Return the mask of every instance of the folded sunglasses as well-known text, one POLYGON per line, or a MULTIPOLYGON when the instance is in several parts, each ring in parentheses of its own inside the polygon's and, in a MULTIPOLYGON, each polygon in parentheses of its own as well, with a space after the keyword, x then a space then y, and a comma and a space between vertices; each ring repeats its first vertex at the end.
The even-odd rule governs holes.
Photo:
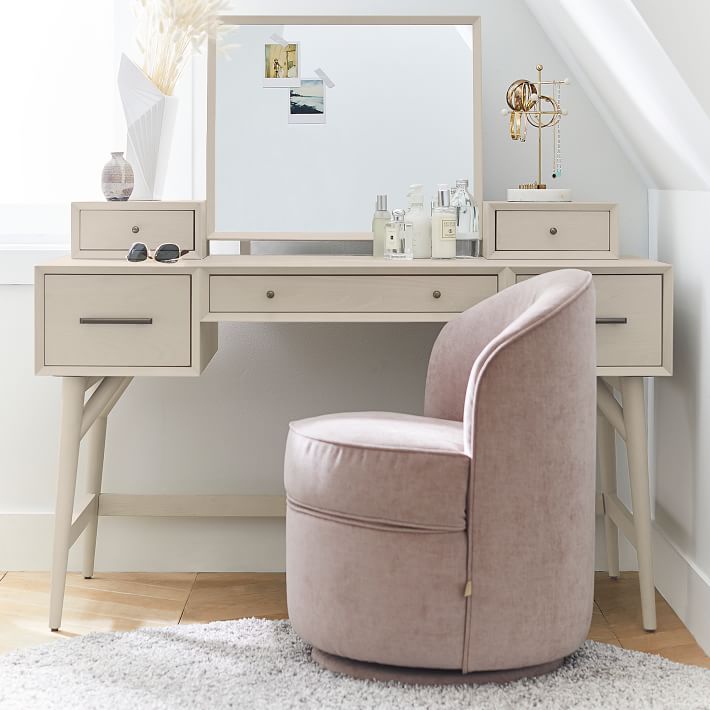
POLYGON ((178 245, 170 243, 165 243, 158 246, 152 254, 144 243, 138 242, 134 242, 131 246, 126 257, 129 262, 141 262, 150 259, 163 263, 174 263, 181 257, 188 253, 189 250, 181 250, 178 245))

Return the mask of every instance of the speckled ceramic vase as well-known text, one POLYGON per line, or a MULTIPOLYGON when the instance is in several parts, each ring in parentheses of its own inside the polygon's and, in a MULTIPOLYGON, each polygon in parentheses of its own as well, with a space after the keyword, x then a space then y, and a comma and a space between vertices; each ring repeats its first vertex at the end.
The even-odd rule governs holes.
POLYGON ((130 164, 124 157, 123 152, 111 152, 111 158, 104 167, 102 173, 102 188, 105 198, 109 201, 125 201, 129 199, 134 187, 134 175, 133 170, 130 164))

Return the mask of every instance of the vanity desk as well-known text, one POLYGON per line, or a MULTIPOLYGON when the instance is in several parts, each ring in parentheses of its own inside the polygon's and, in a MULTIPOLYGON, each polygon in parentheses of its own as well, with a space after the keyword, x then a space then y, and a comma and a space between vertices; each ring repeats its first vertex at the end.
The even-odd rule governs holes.
POLYGON ((647 448, 643 376, 670 376, 672 351, 672 277, 669 265, 643 259, 593 260, 499 260, 483 259, 394 261, 354 256, 209 256, 203 259, 161 264, 67 258, 36 268, 36 372, 64 377, 50 628, 59 628, 69 547, 84 533, 84 577, 93 575, 98 516, 283 516, 285 511, 284 498, 271 496, 114 495, 100 490, 108 414, 134 377, 199 376, 218 348, 217 322, 444 322, 472 305, 525 278, 551 269, 578 268, 593 272, 597 296, 597 352, 599 383, 599 450, 602 485, 601 505, 605 518, 611 575, 618 574, 618 527, 637 547, 640 562, 645 629, 655 629, 655 608, 651 559, 647 448), (616 495, 614 430, 626 440, 635 515, 631 515, 616 495), (85 434, 88 440, 88 488, 74 513, 79 446, 85 434), (611 393, 621 391, 622 405, 611 393))
POLYGON ((134 377, 198 377, 218 349, 218 322, 297 323, 400 322, 443 323, 497 292, 534 275, 554 269, 577 268, 593 273, 597 299, 598 438, 602 485, 597 510, 604 515, 610 575, 619 575, 618 529, 635 545, 638 553, 644 629, 656 629, 643 377, 672 374, 672 274, 670 265, 644 259, 618 257, 616 204, 586 203, 476 203, 483 230, 483 258, 392 260, 368 256, 250 255, 253 240, 372 240, 369 225, 376 188, 361 179, 411 129, 419 149, 412 164, 406 151, 387 167, 393 207, 404 204, 405 189, 417 175, 472 176, 472 194, 483 195, 480 18, 455 16, 225 17, 237 61, 219 62, 214 42, 208 46, 206 202, 75 203, 72 207, 72 257, 36 267, 36 374, 63 377, 62 413, 49 626, 60 627, 69 548, 84 536, 83 575, 93 575, 97 527, 99 516, 284 516, 283 496, 203 495, 117 495, 101 491, 107 416, 134 377), (288 95, 262 84, 264 42, 284 41, 300 43, 300 57, 309 67, 326 66, 335 86, 328 85, 329 128, 287 123, 288 95), (410 68, 433 72, 427 87, 457 71, 457 90, 446 93, 447 113, 411 115, 406 101, 390 102, 390 87, 397 87, 397 95, 419 97, 424 78, 410 68), (175 242, 189 253, 176 263, 127 263, 124 255, 135 240, 153 249, 162 242, 175 242), (626 441, 632 492, 633 515, 616 494, 615 431, 626 441), (378 114, 375 133, 363 135, 361 115, 349 109, 376 101, 387 102, 388 113, 378 114), (87 490, 75 501, 79 448, 87 437, 87 490), (240 242, 240 256, 210 255, 209 244, 221 240, 240 242), (415 120, 444 121, 445 130, 415 124, 415 120), (289 206, 274 205, 274 194, 289 206), (361 81, 376 74, 380 82, 361 81), (420 62, 426 45, 426 66, 420 62))

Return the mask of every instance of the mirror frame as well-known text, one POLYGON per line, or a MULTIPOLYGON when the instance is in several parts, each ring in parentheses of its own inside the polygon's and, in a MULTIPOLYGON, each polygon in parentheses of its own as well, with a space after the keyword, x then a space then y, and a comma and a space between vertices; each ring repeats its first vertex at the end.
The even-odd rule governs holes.
MULTIPOLYGON (((222 15, 221 19, 225 25, 408 25, 446 25, 471 26, 473 42, 472 58, 473 62, 473 112, 474 184, 475 200, 482 217, 483 188, 481 29, 481 16, 441 15, 295 15, 222 15)), ((207 69, 207 134, 206 157, 206 222, 207 241, 240 241, 240 253, 250 253, 250 241, 372 241, 372 232, 215 232, 216 196, 215 184, 216 124, 216 91, 217 45, 216 37, 208 40, 207 69)))

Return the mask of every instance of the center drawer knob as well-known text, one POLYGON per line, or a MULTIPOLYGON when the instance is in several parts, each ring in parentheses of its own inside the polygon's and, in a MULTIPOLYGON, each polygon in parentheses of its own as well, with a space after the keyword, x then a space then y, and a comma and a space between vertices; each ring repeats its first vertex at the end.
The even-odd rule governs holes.
POLYGON ((133 234, 138 234, 140 230, 141 229, 137 226, 133 226, 131 231, 132 231, 133 234))
POLYGON ((266 293, 266 297, 269 299, 273 299, 275 295, 275 292, 272 290, 268 290, 266 293))
POLYGON ((432 294, 435 299, 439 299, 441 297, 441 293, 439 290, 435 290, 432 294))
POLYGON ((554 236, 555 235, 556 235, 558 231, 556 227, 552 227, 549 229, 549 233, 554 236))

